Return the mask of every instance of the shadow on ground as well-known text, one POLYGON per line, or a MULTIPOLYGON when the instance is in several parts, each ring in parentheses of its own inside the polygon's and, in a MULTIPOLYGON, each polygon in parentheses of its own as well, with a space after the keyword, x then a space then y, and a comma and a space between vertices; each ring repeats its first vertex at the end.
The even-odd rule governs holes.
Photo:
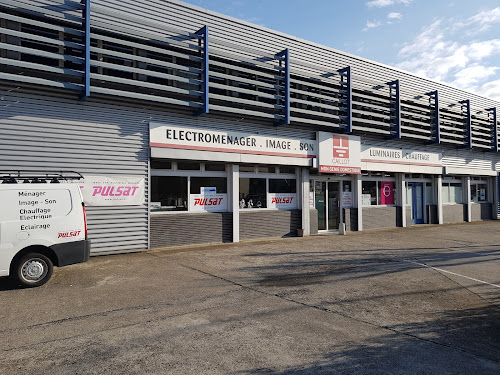
POLYGON ((267 368, 249 369, 237 373, 241 374, 296 375, 313 374, 453 374, 500 374, 500 310, 494 307, 481 308, 445 312, 444 316, 430 323, 397 325, 386 327, 389 333, 374 340, 355 344, 339 346, 333 345, 330 352, 317 361, 277 371, 267 368), (465 341, 468 345, 458 345, 465 341))

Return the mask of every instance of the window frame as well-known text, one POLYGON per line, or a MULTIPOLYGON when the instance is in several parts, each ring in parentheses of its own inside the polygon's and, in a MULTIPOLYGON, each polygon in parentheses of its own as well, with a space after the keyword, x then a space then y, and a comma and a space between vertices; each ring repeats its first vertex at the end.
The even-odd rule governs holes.
MULTIPOLYGON (((280 173, 280 165, 269 165, 275 167, 275 172, 271 173, 267 173, 259 172, 258 165, 254 165, 254 172, 239 172, 239 178, 261 178, 266 180, 266 208, 240 208, 240 211, 252 211, 250 212, 258 211, 262 211, 266 210, 277 211, 281 209, 275 208, 270 208, 268 200, 269 200, 269 194, 273 194, 269 190, 269 180, 272 179, 292 179, 296 181, 296 192, 291 194, 295 194, 296 198, 296 207, 289 210, 300 209, 299 200, 300 194, 297 192, 300 192, 300 185, 298 169, 299 168, 295 167, 295 174, 280 173)), ((249 164, 244 166, 249 167, 249 164)), ((259 165, 262 166, 266 166, 264 165, 259 165)))
MULTIPOLYGON (((227 187, 226 185, 227 192, 230 192, 230 183, 227 165, 225 162, 225 171, 205 171, 205 163, 196 161, 192 161, 200 163, 200 170, 177 170, 177 161, 172 161, 172 169, 150 169, 150 176, 165 177, 187 177, 187 195, 188 209, 184 211, 152 211, 150 205, 149 210, 150 214, 155 215, 159 215, 184 214, 188 213, 193 214, 203 214, 203 212, 193 211, 189 211, 189 205, 191 192, 191 177, 203 177, 226 178, 227 187)), ((221 213, 226 212, 230 212, 229 208, 224 211, 216 211, 221 213)), ((223 193, 226 194, 229 198, 229 193, 223 193)), ((213 164, 211 161, 207 164, 213 164)))
POLYGON ((376 198, 377 204, 366 205, 362 205, 362 207, 394 207, 398 206, 397 191, 397 179, 395 175, 391 176, 384 176, 387 174, 395 174, 392 172, 385 172, 382 171, 378 172, 365 172, 361 177, 361 195, 363 190, 363 182, 376 182, 377 188, 376 187, 377 196, 376 198), (393 182, 394 198, 395 203, 391 204, 379 204, 380 198, 381 182, 393 182))

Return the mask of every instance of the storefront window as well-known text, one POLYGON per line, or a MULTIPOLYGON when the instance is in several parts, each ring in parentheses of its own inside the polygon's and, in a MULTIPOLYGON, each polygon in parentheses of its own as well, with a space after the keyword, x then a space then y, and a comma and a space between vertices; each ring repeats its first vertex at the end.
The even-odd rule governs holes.
POLYGON ((178 162, 177 165, 178 170, 200 170, 200 163, 192 162, 178 162))
POLYGON ((259 166, 258 168, 258 172, 261 173, 274 173, 276 172, 276 168, 273 166, 259 166))
POLYGON ((266 201, 266 178, 240 178, 239 182, 240 206, 241 209, 248 208, 250 209, 255 208, 267 208, 266 201))
POLYGON ((279 168, 279 173, 282 174, 295 174, 295 167, 281 166, 279 168))
POLYGON ((447 182, 443 182, 442 189, 442 199, 443 203, 458 204, 462 204, 463 202, 462 184, 458 182, 449 183, 447 182))
POLYGON ((362 202, 363 206, 376 205, 392 205, 396 204, 396 194, 395 183, 392 181, 362 181, 362 202))
POLYGON ((294 179, 269 179, 269 192, 272 193, 296 193, 296 180, 294 179))
POLYGON ((363 181, 362 184, 362 200, 363 206, 373 205, 377 205, 377 182, 375 181, 363 181))
POLYGON ((219 177, 191 177, 190 184, 190 194, 198 194, 203 193, 202 188, 211 187, 216 188, 216 193, 227 193, 227 178, 219 177))
POLYGON ((239 172, 246 172, 255 173, 255 166, 251 165, 240 165, 239 168, 239 172))
POLYGON ((434 203, 434 198, 433 194, 432 183, 425 183, 425 204, 428 205, 433 205, 434 203))
POLYGON ((154 160, 152 159, 150 163, 152 169, 172 169, 172 162, 170 161, 158 160, 154 160))
POLYGON ((471 181, 471 201, 476 202, 485 202, 488 200, 487 189, 487 183, 484 181, 471 181))
POLYGON ((152 210, 157 211, 187 211, 188 207, 187 200, 187 177, 175 177, 151 176, 151 198, 152 210))
POLYGON ((225 164, 211 164, 207 163, 206 165, 205 163, 205 171, 225 171, 225 164))

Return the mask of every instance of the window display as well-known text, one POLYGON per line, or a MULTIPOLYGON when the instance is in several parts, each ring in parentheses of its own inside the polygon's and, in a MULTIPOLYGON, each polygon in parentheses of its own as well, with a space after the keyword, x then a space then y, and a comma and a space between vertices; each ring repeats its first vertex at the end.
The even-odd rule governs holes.
POLYGON ((362 181, 362 202, 363 206, 376 205, 396 205, 396 192, 395 183, 392 181, 362 181))
POLYGON ((266 178, 240 178, 239 183, 240 205, 240 209, 249 208, 249 209, 256 208, 267 208, 266 196, 267 192, 266 185, 266 178))
POLYGON ((452 204, 463 204, 462 182, 443 182, 442 187, 442 202, 452 204))
POLYGON ((488 185, 486 181, 477 181, 471 180, 471 186, 470 184, 471 194, 471 201, 474 202, 487 202, 488 200, 488 196, 487 192, 488 188, 487 189, 488 185))
POLYGON ((151 176, 151 193, 152 211, 188 211, 187 200, 187 177, 163 176, 151 176))

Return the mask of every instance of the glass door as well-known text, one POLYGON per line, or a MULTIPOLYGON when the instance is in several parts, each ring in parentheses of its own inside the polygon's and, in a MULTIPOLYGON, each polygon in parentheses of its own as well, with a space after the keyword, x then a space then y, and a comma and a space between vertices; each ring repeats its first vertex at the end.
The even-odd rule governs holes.
POLYGON ((314 181, 314 193, 315 207, 318 212, 318 230, 322 231, 325 230, 335 230, 339 229, 340 215, 339 199, 340 195, 340 182, 330 182, 314 181))
POLYGON ((339 229, 340 210, 339 203, 339 182, 328 182, 328 230, 339 229))
POLYGON ((318 230, 327 230, 327 224, 326 220, 327 216, 326 208, 326 182, 315 181, 315 207, 318 212, 318 230))
POLYGON ((411 224, 424 224, 424 211, 423 188, 423 183, 419 183, 413 182, 415 183, 409 183, 409 187, 411 191, 411 224))

